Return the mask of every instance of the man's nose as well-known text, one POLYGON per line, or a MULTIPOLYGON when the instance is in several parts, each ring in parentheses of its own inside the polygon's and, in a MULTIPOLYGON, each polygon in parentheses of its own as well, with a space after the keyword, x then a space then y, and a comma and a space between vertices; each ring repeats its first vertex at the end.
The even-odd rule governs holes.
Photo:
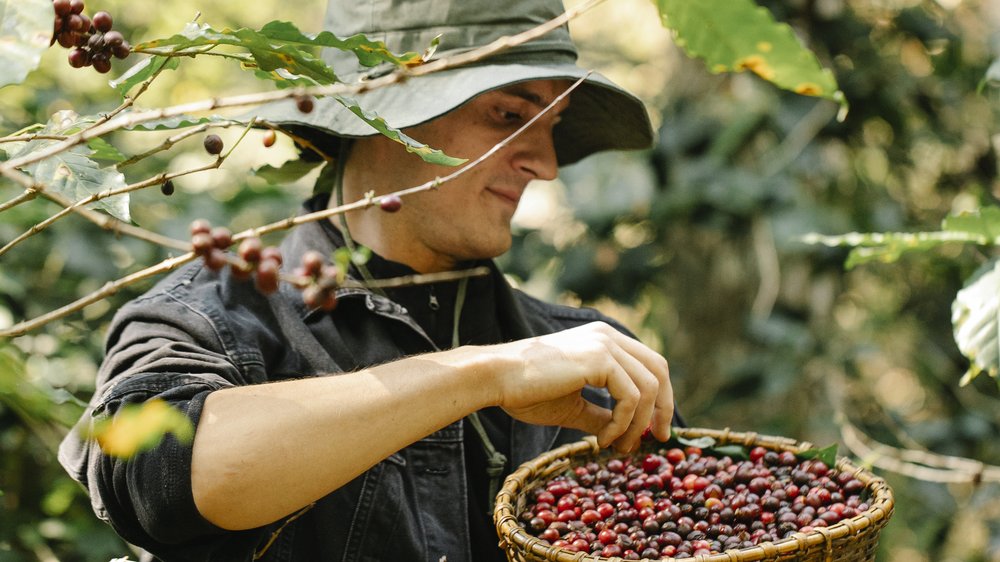
POLYGON ((555 148, 552 128, 539 123, 536 123, 523 132, 519 142, 515 143, 515 153, 513 157, 512 164, 515 170, 531 179, 554 180, 558 174, 558 163, 555 148))

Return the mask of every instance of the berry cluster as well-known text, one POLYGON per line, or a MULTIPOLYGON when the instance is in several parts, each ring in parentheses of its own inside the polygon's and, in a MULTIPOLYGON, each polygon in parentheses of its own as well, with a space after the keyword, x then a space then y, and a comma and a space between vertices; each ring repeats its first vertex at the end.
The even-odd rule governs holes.
POLYGON ((524 529, 553 545, 572 551, 628 560, 672 558, 680 559, 744 548, 806 532, 858 515, 869 508, 862 495, 866 486, 852 475, 832 469, 820 460, 799 460, 794 454, 755 447, 749 451, 749 460, 735 460, 731 457, 708 454, 696 447, 675 447, 648 454, 641 458, 612 458, 602 465, 592 461, 554 478, 530 493, 532 500, 519 517, 524 529))
POLYGON ((131 47, 120 32, 112 30, 113 18, 108 12, 97 12, 92 19, 83 13, 84 5, 83 0, 52 0, 55 14, 52 43, 58 42, 61 46, 72 49, 68 56, 69 64, 75 68, 91 66, 99 73, 108 73, 111 69, 111 56, 124 60, 131 53, 131 47))
POLYGON ((322 255, 315 251, 309 251, 303 254, 301 265, 293 272, 297 277, 309 280, 302 290, 304 303, 310 308, 319 308, 327 311, 332 310, 336 307, 337 303, 335 292, 340 284, 342 276, 340 269, 336 265, 325 264, 322 255))
MULTIPOLYGON (((264 246, 259 238, 246 238, 240 244, 237 251, 238 257, 232 256, 227 251, 233 243, 232 233, 225 227, 212 227, 208 221, 199 219, 190 224, 192 251, 203 259, 206 267, 213 271, 219 271, 228 264, 235 279, 245 280, 253 276, 256 289, 263 294, 271 294, 277 291, 281 280, 281 268, 283 259, 277 247, 264 246)), ((300 265, 287 280, 302 291, 304 304, 311 308, 318 308, 329 311, 337 306, 336 290, 344 279, 339 267, 325 263, 320 252, 310 251, 304 254, 300 265)))

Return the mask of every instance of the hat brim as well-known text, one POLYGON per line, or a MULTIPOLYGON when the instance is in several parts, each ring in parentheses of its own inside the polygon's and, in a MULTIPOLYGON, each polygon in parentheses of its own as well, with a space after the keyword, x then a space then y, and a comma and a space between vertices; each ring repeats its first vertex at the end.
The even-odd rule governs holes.
MULTIPOLYGON (((363 109, 375 112, 391 126, 400 129, 416 126, 444 115, 482 93, 521 82, 543 79, 577 80, 588 73, 574 64, 483 64, 452 69, 415 78, 355 96, 363 109)), ((647 149, 653 141, 652 127, 642 102, 600 74, 590 73, 580 87, 571 94, 571 101, 554 131, 554 142, 559 165, 571 164, 593 153, 605 150, 647 149)), ((301 132, 300 126, 310 127, 322 136, 333 137, 320 139, 325 146, 335 146, 338 138, 357 138, 377 135, 376 131, 333 98, 317 99, 313 111, 307 114, 300 112, 292 99, 262 106, 248 115, 279 126, 290 126, 301 132)))

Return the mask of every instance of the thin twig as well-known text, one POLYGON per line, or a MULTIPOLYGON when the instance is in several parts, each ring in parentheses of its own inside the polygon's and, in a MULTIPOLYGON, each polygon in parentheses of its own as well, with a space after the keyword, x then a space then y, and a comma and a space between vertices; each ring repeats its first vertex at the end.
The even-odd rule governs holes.
POLYGON ((840 423, 841 435, 845 445, 855 453, 862 461, 886 470, 923 481, 945 483, 963 483, 1000 482, 1000 467, 988 465, 972 459, 942 455, 927 452, 902 449, 878 442, 866 435, 843 417, 840 423))
POLYGON ((0 137, 0 143, 19 142, 28 142, 38 140, 51 140, 62 141, 68 138, 66 135, 42 134, 24 134, 22 135, 16 135, 4 137, 0 137))
MULTIPOLYGON (((72 136, 61 143, 17 160, 10 160, 0 165, 0 175, 16 175, 16 168, 36 162, 93 138, 121 128, 165 117, 225 107, 252 105, 306 94, 319 95, 334 95, 344 93, 357 93, 388 85, 410 77, 438 71, 475 61, 538 37, 597 5, 604 0, 590 0, 556 18, 515 36, 501 38, 488 45, 470 52, 410 69, 403 68, 381 78, 351 86, 337 85, 208 100, 122 116, 72 136)), ((0 331, 0 337, 16 336, 68 315, 115 293, 122 288, 152 276, 167 272, 194 258, 194 252, 166 260, 108 284, 103 288, 51 312, 0 331)), ((417 186, 395 192, 394 195, 403 196, 436 188, 470 170, 506 146, 577 87, 588 77, 589 73, 577 81, 521 127, 481 156, 451 174, 417 186)), ((260 228, 250 229, 233 236, 233 241, 289 228, 349 211, 374 205, 377 200, 366 198, 354 203, 287 219, 260 228)), ((191 244, 160 236, 82 207, 78 207, 77 212, 105 228, 130 235, 171 248, 186 250, 191 244)), ((42 192, 45 196, 65 206, 73 205, 57 194, 42 192)))
POLYGON ((385 76, 356 84, 339 84, 290 89, 209 99, 152 110, 121 115, 103 124, 72 135, 63 141, 19 158, 9 160, 0 165, 0 173, 25 166, 52 156, 95 137, 102 136, 113 131, 151 121, 180 115, 210 111, 226 107, 243 107, 307 95, 326 96, 357 94, 386 86, 415 77, 440 71, 477 61, 536 38, 562 25, 572 18, 594 7, 604 0, 591 0, 525 32, 507 37, 502 37, 487 45, 471 51, 410 68, 401 68, 385 76))
POLYGON ((21 193, 21 194, 2 204, 0 204, 0 213, 21 203, 35 199, 38 195, 38 191, 34 189, 27 189, 21 193))
MULTIPOLYGON (((161 245, 187 251, 184 255, 172 258, 106 285, 97 291, 60 308, 33 319, 21 322, 5 330, 0 330, 0 338, 18 336, 52 321, 65 317, 97 301, 112 295, 122 288, 155 275, 168 272, 194 258, 190 243, 167 239, 161 245)), ((419 192, 437 188, 469 171, 506 146, 566 97, 588 77, 589 73, 570 86, 524 125, 499 142, 477 159, 448 175, 417 186, 397 191, 394 195, 404 196, 419 192)), ((291 228, 298 225, 323 219, 355 209, 365 208, 377 204, 378 198, 367 197, 358 201, 333 208, 293 217, 264 226, 245 230, 231 237, 234 243, 246 238, 291 228)), ((80 206, 77 212, 86 211, 107 220, 112 224, 117 223, 124 233, 125 227, 136 228, 80 206)), ((142 236, 135 236, 156 243, 161 243, 142 236)), ((47 198, 55 194, 43 193, 47 198)))

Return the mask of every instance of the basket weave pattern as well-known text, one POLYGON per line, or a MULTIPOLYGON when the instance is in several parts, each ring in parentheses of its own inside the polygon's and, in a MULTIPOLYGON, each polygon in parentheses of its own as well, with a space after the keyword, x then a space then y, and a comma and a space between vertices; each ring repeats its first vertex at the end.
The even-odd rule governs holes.
MULTIPOLYGON (((843 520, 828 527, 817 527, 809 533, 798 533, 778 541, 762 543, 753 547, 682 559, 686 562, 874 562, 879 534, 892 514, 894 503, 891 491, 885 481, 868 471, 853 464, 847 458, 839 457, 836 466, 839 471, 851 473, 867 487, 869 509, 852 518, 843 520)), ((518 515, 526 509, 527 493, 570 468, 584 464, 590 460, 606 461, 612 453, 600 451, 593 437, 552 450, 524 464, 506 479, 496 499, 494 518, 501 545, 511 562, 551 562, 622 561, 619 557, 609 558, 555 547, 525 531, 518 523, 518 515)), ((814 447, 809 443, 795 441, 787 438, 700 428, 678 428, 675 433, 684 438, 712 437, 718 445, 739 444, 748 447, 762 446, 770 450, 800 452, 814 447)), ((651 442, 640 448, 641 454, 658 448, 663 444, 651 442)))

